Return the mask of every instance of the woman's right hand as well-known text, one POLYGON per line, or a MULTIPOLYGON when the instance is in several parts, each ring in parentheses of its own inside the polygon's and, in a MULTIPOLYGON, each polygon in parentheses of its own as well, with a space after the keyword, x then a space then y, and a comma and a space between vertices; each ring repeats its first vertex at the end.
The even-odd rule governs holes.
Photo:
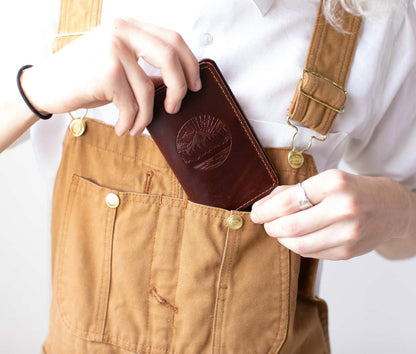
POLYGON ((168 113, 177 113, 188 88, 193 91, 198 91, 201 87, 198 61, 180 35, 176 32, 138 21, 117 19, 112 26, 100 26, 84 36, 76 40, 43 62, 26 70, 22 76, 22 86, 30 102, 42 113, 65 113, 81 108, 93 108, 112 102, 119 108, 119 117, 115 126, 116 133, 121 136, 129 131, 131 135, 139 135, 152 120, 155 85, 163 81, 167 87, 166 97, 164 107, 168 113), (147 76, 137 62, 140 57, 161 71, 161 78, 147 76))

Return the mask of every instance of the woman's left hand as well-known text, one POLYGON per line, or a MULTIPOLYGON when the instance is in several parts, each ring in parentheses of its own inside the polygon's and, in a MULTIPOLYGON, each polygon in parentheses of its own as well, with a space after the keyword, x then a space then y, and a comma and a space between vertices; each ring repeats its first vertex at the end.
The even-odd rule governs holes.
POLYGON ((369 177, 353 175, 337 170, 329 170, 305 180, 302 184, 306 195, 313 206, 304 210, 300 210, 297 194, 296 186, 279 186, 269 195, 253 205, 251 217, 254 222, 263 224, 268 235, 275 237, 283 245, 295 252, 305 257, 334 260, 347 259, 367 253, 387 241, 397 238, 404 238, 409 236, 409 227, 412 213, 410 191, 400 184, 388 178, 380 177, 369 177))

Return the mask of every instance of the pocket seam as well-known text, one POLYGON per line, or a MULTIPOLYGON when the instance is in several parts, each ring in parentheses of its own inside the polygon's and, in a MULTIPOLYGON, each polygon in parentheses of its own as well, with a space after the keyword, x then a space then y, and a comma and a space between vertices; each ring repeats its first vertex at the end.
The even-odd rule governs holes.
MULTIPOLYGON (((62 284, 61 279, 63 271, 63 266, 68 239, 68 226, 72 213, 76 196, 79 192, 80 185, 79 184, 80 181, 85 181, 89 182, 88 180, 75 174, 72 177, 71 184, 68 193, 66 212, 64 218, 64 223, 62 231, 61 242, 59 252, 59 260, 57 265, 58 269, 56 283, 57 281, 57 306, 58 312, 65 325, 78 336, 77 337, 91 341, 102 341, 103 334, 101 334, 95 331, 87 331, 79 327, 70 320, 69 317, 63 308, 62 299, 62 284)), ((96 186, 101 190, 105 190, 105 187, 96 186)), ((95 317, 97 319, 99 311, 97 307, 97 313, 95 317)), ((108 229, 108 221, 105 228, 108 229)), ((101 278, 101 284, 103 281, 102 276, 101 278)), ((100 291, 100 298, 101 296, 101 289, 100 291)))
MULTIPOLYGON (((148 288, 152 287, 151 286, 152 276, 152 270, 153 266, 154 256, 156 237, 158 230, 160 214, 160 208, 161 210, 160 206, 157 210, 157 214, 155 227, 155 231, 152 236, 152 256, 150 264, 149 273, 148 288)), ((151 297, 149 293, 148 293, 147 297, 148 297, 147 305, 146 326, 146 337, 145 344, 147 347, 150 340, 149 330, 150 316, 150 305, 151 297)))
POLYGON ((281 288, 281 307, 280 311, 281 315, 279 323, 278 335, 276 337, 269 351, 269 353, 274 351, 279 352, 286 340, 287 336, 289 317, 290 286, 290 254, 288 250, 283 246, 279 245, 280 249, 280 280, 282 285, 281 288))
MULTIPOLYGON (((180 237, 181 241, 180 242, 180 247, 178 251, 179 258, 178 261, 178 272, 175 287, 174 305, 177 301, 177 296, 179 281, 181 275, 182 255, 182 248, 184 235, 185 225, 186 214, 186 210, 183 211, 181 230, 180 237)), ((172 349, 172 352, 177 352, 174 350, 175 344, 175 340, 174 342, 175 336, 175 313, 173 313, 172 316, 172 328, 173 326, 172 335, 170 349, 172 349)))
POLYGON ((101 342, 104 335, 106 325, 106 321, 108 309, 109 297, 111 278, 112 254, 112 242, 114 234, 114 228, 116 213, 116 209, 108 209, 106 217, 106 224, 104 234, 105 239, 104 250, 104 254, 102 264, 103 273, 101 278, 99 294, 99 303, 97 307, 96 314, 96 319, 97 327, 100 326, 100 333, 96 333, 101 336, 101 342), (109 230, 109 225, 112 225, 111 229, 111 235, 108 234, 109 230), (103 288, 106 282, 107 284, 106 288, 103 288), (99 319, 100 314, 102 318, 99 319), (110 270, 107 270, 109 266, 110 270), (101 320, 101 326, 99 325, 101 320))
POLYGON ((78 140, 78 143, 87 145, 99 150, 114 154, 131 161, 139 161, 145 165, 151 168, 153 168, 162 172, 169 170, 169 168, 167 165, 163 167, 163 166, 156 165, 145 161, 144 159, 140 158, 138 158, 135 156, 126 155, 116 151, 103 148, 97 145, 92 144, 84 140, 78 140))
POLYGON ((115 188, 100 185, 84 177, 74 174, 74 175, 83 185, 85 193, 95 194, 94 189, 101 191, 117 193, 122 200, 143 204, 160 204, 169 206, 173 206, 176 204, 181 204, 187 210, 196 214, 211 216, 211 217, 225 219, 225 215, 231 213, 245 216, 251 214, 248 212, 224 209, 205 205, 193 202, 186 199, 159 194, 151 194, 132 191, 122 191, 115 188))

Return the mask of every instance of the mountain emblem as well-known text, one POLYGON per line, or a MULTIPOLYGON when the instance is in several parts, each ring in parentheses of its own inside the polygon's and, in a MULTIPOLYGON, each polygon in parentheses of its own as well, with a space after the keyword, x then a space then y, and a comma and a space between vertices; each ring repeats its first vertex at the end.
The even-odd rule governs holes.
POLYGON ((178 154, 186 164, 198 170, 210 170, 218 167, 224 163, 231 151, 232 140, 229 128, 219 119, 208 114, 204 114, 193 117, 184 123, 178 133, 176 140, 176 146, 178 154))

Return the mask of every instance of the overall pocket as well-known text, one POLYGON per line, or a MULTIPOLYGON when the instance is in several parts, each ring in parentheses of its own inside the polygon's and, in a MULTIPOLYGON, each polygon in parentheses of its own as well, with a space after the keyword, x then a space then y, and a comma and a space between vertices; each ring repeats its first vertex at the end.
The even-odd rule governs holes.
POLYGON ((63 321, 74 334, 87 340, 110 344, 132 352, 173 353, 211 353, 214 344, 214 352, 244 352, 259 353, 276 352, 285 339, 288 325, 289 277, 289 252, 273 239, 266 235, 262 226, 251 223, 249 213, 229 211, 197 204, 178 198, 160 195, 121 191, 96 184, 85 178, 74 175, 71 183, 57 260, 56 296, 58 309, 63 321), (241 230, 233 231, 227 227, 227 219, 232 214, 240 214, 244 222, 241 230), (109 194, 119 205, 105 203, 109 194))
POLYGON ((57 263, 56 296, 59 312, 66 325, 75 331, 77 335, 89 340, 98 341, 102 339, 106 318, 107 306, 110 283, 113 229, 116 212, 116 208, 110 208, 106 203, 106 196, 114 191, 98 186, 74 174, 71 182, 64 220, 57 263))
POLYGON ((153 239, 159 211, 159 196, 140 193, 123 192, 98 185, 83 177, 73 175, 69 192, 57 264, 56 292, 57 306, 63 322, 78 336, 91 341, 113 344, 134 351, 146 341, 146 328, 148 320, 148 288, 153 252, 153 239), (139 199, 132 203, 132 194, 139 199))

